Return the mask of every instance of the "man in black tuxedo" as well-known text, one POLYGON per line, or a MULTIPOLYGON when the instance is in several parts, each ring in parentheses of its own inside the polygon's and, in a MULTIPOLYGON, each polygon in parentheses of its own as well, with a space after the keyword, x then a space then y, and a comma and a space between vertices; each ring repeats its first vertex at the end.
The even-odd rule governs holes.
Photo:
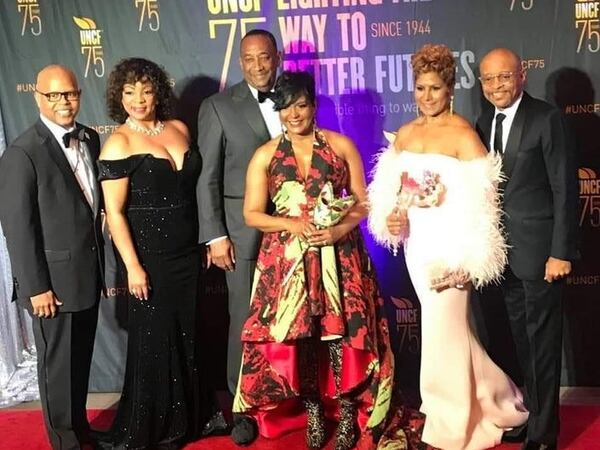
POLYGON ((40 113, 40 118, 8 147, 0 159, 0 219, 7 241, 13 276, 13 299, 24 305, 32 316, 34 336, 37 349, 39 389, 47 432, 53 449, 60 450, 84 448, 90 441, 86 407, 89 374, 97 319, 102 276, 102 239, 99 209, 100 193, 96 180, 95 162, 99 153, 99 138, 96 132, 75 122, 81 95, 75 75, 66 66, 50 65, 41 70, 37 76, 35 97, 40 113))
MULTIPOLYGON (((251 289, 261 236, 258 230, 246 227, 243 216, 243 207, 246 172, 248 164, 256 148, 281 133, 281 124, 269 94, 274 84, 281 59, 274 36, 268 31, 256 29, 247 33, 241 41, 239 62, 244 76, 244 80, 204 100, 199 111, 198 126, 198 144, 203 160, 203 168, 198 182, 199 216, 202 241, 206 242, 210 249, 211 258, 215 265, 226 271, 226 279, 228 290, 228 305, 230 320, 228 343, 227 369, 228 389, 235 395, 239 376, 241 359, 241 337, 242 327, 248 316, 251 289)), ((256 424, 247 416, 235 415, 232 438, 238 445, 246 445, 253 441, 257 435, 256 424)))
POLYGON ((562 312, 561 297, 564 277, 570 274, 572 262, 578 255, 576 246, 578 199, 574 143, 570 138, 560 111, 544 101, 533 98, 523 91, 526 75, 522 68, 520 57, 508 49, 498 48, 489 52, 480 62, 480 77, 484 96, 494 107, 482 113, 477 123, 478 133, 485 144, 503 155, 503 170, 507 178, 502 187, 504 219, 509 245, 509 263, 501 286, 519 361, 524 377, 526 404, 530 412, 524 449, 555 449, 559 427, 559 395, 562 347, 562 312))

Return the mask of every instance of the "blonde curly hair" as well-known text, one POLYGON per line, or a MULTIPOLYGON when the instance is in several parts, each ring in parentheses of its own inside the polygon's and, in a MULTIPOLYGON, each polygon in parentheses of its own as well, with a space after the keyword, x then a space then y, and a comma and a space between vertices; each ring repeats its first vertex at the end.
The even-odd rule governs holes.
POLYGON ((451 50, 446 45, 440 44, 425 44, 412 55, 411 62, 415 81, 421 75, 425 73, 433 72, 437 73, 449 89, 453 89, 455 82, 456 64, 451 50))

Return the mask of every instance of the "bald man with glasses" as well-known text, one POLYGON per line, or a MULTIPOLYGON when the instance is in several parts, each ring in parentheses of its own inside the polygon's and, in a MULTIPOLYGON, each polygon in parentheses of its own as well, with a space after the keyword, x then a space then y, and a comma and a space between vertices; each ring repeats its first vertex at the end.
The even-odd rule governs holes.
POLYGON ((509 49, 497 48, 485 55, 480 64, 480 79, 484 96, 492 106, 482 113, 477 123, 477 130, 483 142, 502 156, 506 181, 502 183, 504 222, 509 247, 508 262, 501 288, 524 381, 526 405, 530 412, 523 450, 555 450, 560 425, 558 412, 562 346, 562 309, 561 296, 565 277, 571 273, 573 260, 577 259, 577 229, 578 191, 574 141, 559 110, 544 101, 531 97, 524 89, 526 74, 522 68, 520 57, 509 49))
POLYGON ((74 73, 64 66, 50 65, 41 70, 37 77, 34 97, 40 113, 38 120, 9 146, 0 159, 0 219, 7 241, 13 276, 13 299, 25 307, 32 316, 38 363, 38 381, 46 428, 51 446, 56 450, 91 448, 90 428, 86 415, 86 402, 90 367, 98 313, 98 303, 102 284, 103 250, 100 216, 100 192, 95 165, 100 147, 98 133, 75 122, 80 104, 81 93, 74 73))

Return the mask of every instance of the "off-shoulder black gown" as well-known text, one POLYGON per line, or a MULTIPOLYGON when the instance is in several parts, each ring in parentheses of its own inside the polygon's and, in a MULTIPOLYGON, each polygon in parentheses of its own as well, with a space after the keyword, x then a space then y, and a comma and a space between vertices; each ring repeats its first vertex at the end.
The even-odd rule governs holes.
MULTIPOLYGON (((188 151, 185 155, 182 169, 178 171, 173 168, 170 161, 147 154, 138 154, 122 160, 98 160, 100 181, 129 177, 129 187, 126 213, 137 254, 149 278, 151 288, 149 300, 142 301, 130 296, 128 300, 128 346, 124 385, 117 413, 108 437, 114 448, 155 448, 161 444, 180 443, 194 439, 201 433, 200 428, 216 410, 213 393, 201 380, 195 342, 198 292, 201 270, 201 255, 198 243, 198 225, 195 188, 201 165, 198 152, 188 151)), ((120 260, 120 271, 126 278, 126 272, 120 260)))

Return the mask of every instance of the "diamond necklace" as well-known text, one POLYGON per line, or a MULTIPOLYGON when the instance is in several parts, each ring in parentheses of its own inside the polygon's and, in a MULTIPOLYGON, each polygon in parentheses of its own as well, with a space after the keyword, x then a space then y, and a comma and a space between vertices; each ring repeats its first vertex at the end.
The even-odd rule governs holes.
POLYGON ((152 128, 152 129, 144 127, 140 125, 135 122, 129 117, 128 117, 125 122, 131 130, 144 134, 148 136, 155 136, 161 133, 165 127, 164 122, 158 120, 156 127, 152 128))

